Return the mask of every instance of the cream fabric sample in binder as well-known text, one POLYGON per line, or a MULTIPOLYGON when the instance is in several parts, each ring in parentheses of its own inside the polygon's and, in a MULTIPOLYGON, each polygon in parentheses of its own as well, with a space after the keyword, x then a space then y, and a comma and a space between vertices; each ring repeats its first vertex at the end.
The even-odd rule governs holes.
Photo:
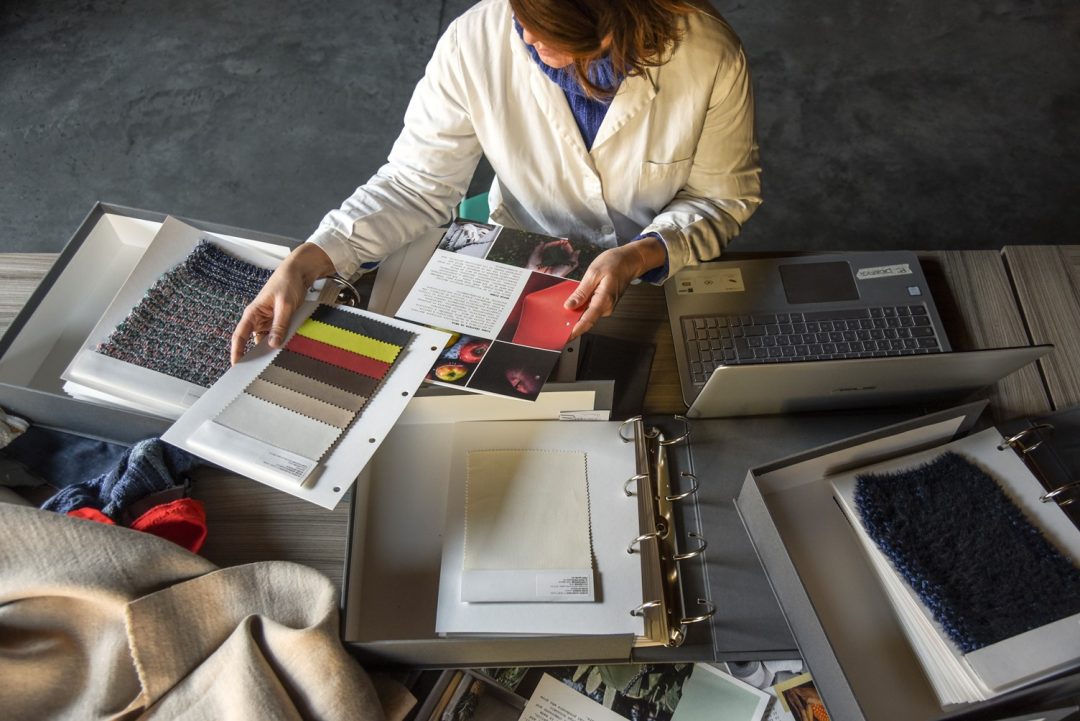
POLYGON ((596 600, 592 561, 586 457, 581 451, 530 450, 473 450, 467 456, 464 553, 461 598, 465 602, 587 602, 596 600))

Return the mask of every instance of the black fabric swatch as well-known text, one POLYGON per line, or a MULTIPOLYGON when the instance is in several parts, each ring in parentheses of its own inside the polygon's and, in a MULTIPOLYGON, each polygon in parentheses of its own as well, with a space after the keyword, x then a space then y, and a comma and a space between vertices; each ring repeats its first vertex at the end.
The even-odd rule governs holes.
POLYGON ((341 310, 325 304, 319 304, 310 317, 315 320, 401 347, 407 346, 414 337, 413 333, 367 317, 341 310))

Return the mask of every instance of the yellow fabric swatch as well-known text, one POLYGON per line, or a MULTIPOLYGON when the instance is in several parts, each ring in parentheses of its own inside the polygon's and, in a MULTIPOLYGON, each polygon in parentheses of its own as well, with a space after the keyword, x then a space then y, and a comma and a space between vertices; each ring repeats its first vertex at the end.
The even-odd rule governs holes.
POLYGON ((300 326, 297 333, 311 339, 377 360, 387 363, 393 363, 400 351, 400 347, 309 318, 300 326))

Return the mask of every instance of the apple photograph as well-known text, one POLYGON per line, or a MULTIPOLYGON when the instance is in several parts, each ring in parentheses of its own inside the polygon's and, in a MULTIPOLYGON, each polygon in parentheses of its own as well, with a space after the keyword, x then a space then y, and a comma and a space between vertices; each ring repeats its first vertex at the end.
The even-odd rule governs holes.
POLYGON ((470 389, 528 400, 535 400, 548 376, 558 360, 559 353, 555 351, 548 351, 495 341, 487 350, 484 357, 484 362, 476 368, 466 384, 470 389))
POLYGON ((526 283, 514 307, 496 338, 500 341, 560 352, 584 309, 568 310, 563 304, 578 286, 578 282, 534 272, 526 283))
POLYGON ((459 221, 450 225, 438 245, 438 249, 478 258, 485 258, 494 241, 500 233, 500 226, 490 224, 468 221, 459 221))
POLYGON ((426 376, 426 380, 451 385, 464 386, 485 355, 492 341, 486 339, 453 333, 447 345, 426 376))

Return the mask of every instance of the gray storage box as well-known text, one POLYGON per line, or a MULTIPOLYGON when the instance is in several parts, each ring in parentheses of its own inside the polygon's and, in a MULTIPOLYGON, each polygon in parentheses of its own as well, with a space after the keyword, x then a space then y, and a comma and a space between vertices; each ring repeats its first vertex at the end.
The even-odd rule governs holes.
MULTIPOLYGON (((100 405, 73 400, 62 392, 61 375, 79 349, 167 217, 165 214, 99 203, 92 208, 0 341, 0 406, 37 423, 118 439, 126 434, 124 418, 131 418, 130 424, 140 424, 138 437, 162 433, 169 423, 123 409, 96 417, 100 405)), ((297 240, 195 220, 181 219, 192 226, 228 237, 295 248, 297 240)))
POLYGON ((1056 709, 1075 705, 1080 694, 1080 672, 1072 671, 1055 679, 984 702, 942 710, 842 512, 836 505, 826 475, 940 445, 971 430, 984 406, 984 402, 938 413, 852 437, 751 469, 735 503, 806 663, 833 718, 848 721, 936 721, 942 719, 1043 719, 1047 713, 1028 713, 1029 709, 1056 709))

